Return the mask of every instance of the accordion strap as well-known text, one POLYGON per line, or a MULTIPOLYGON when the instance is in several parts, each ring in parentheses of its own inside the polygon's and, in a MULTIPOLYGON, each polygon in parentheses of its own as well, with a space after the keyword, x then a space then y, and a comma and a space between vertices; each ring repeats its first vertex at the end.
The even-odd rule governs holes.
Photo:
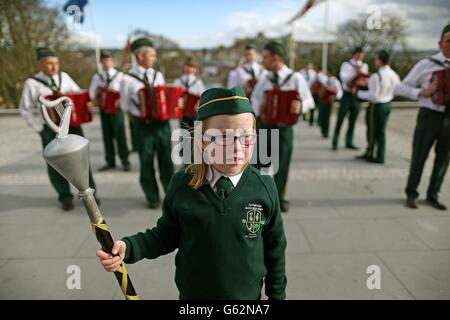
POLYGON ((428 57, 430 58, 426 58, 430 61, 436 64, 445 68, 448 68, 444 63, 438 60, 431 57, 428 57))
MULTIPOLYGON (((128 75, 136 79, 145 85, 147 85, 147 83, 137 75, 133 74, 134 73, 127 72, 127 76, 128 75)), ((155 82, 158 71, 156 70, 155 69, 154 75, 152 81, 153 82, 149 85, 153 87, 155 82)))
POLYGON ((102 82, 106 83, 109 87, 109 85, 116 77, 119 73, 120 73, 122 72, 118 71, 109 79, 109 81, 108 83, 104 77, 103 77, 101 73, 98 73, 98 75, 102 82))
POLYGON ((30 78, 42 84, 50 89, 54 93, 60 92, 61 87, 62 83, 62 77, 60 72, 58 75, 59 83, 59 87, 58 85, 56 92, 49 83, 42 79, 37 77, 33 76, 30 78))

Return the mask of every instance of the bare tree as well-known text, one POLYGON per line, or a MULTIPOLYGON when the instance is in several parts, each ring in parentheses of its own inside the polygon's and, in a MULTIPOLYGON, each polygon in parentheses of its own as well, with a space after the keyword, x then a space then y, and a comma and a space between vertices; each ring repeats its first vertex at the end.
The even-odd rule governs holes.
POLYGON ((42 46, 50 46, 56 49, 62 48, 68 37, 68 30, 62 18, 59 10, 55 8, 48 8, 43 0, 2 0, 0 3, 0 104, 9 107, 17 107, 24 80, 36 71, 35 56, 35 48, 42 46))
POLYGON ((336 33, 337 43, 343 51, 351 51, 354 47, 361 46, 367 51, 377 51, 381 49, 392 51, 395 49, 406 49, 406 34, 407 25, 404 19, 395 15, 386 15, 381 17, 379 28, 368 28, 367 23, 368 15, 362 15, 357 18, 348 21, 339 26, 336 33))

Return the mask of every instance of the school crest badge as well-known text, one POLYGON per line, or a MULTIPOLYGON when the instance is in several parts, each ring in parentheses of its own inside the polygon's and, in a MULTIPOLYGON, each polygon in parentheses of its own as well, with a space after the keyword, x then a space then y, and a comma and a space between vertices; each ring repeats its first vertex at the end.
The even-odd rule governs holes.
POLYGON ((265 223, 264 210, 262 206, 258 204, 250 204, 245 207, 245 215, 241 222, 245 225, 246 231, 246 238, 256 238, 259 232, 265 223))

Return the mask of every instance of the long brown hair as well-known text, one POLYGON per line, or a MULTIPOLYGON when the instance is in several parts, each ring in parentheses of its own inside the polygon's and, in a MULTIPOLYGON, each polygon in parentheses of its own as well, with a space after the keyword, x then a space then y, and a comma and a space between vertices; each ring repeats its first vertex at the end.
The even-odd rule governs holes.
MULTIPOLYGON (((203 147, 202 138, 199 142, 195 140, 196 137, 203 137, 203 135, 208 128, 208 123, 210 118, 206 118, 206 119, 202 121, 202 126, 197 126, 194 128, 194 141, 193 146, 194 162, 196 162, 196 157, 200 156, 201 163, 194 163, 187 167, 186 172, 192 174, 192 178, 188 184, 192 189, 197 189, 208 183, 207 178, 208 171, 210 165, 204 163, 203 158, 203 147), (202 130, 201 135, 197 130, 202 130)), ((253 121, 253 129, 256 129, 256 119, 254 116, 253 121)), ((246 169, 249 164, 250 158, 243 168, 242 171, 246 169)))

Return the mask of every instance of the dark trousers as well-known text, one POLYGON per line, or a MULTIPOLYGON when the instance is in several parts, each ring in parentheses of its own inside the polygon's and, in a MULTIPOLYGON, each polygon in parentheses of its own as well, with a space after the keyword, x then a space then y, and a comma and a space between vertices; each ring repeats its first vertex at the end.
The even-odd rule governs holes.
POLYGON ((131 150, 134 151, 138 151, 138 141, 137 143, 138 137, 135 135, 137 134, 136 131, 134 121, 133 122, 134 117, 130 116, 128 120, 129 122, 129 126, 131 141, 131 150))
POLYGON ((346 146, 350 146, 353 145, 353 137, 355 125, 361 108, 359 100, 352 93, 344 91, 343 96, 340 101, 340 106, 338 111, 336 125, 334 133, 333 142, 333 146, 337 146, 338 144, 341 127, 346 116, 349 115, 348 126, 346 137, 346 146))
POLYGON ((161 183, 165 192, 167 191, 171 179, 174 173, 173 163, 171 159, 171 131, 169 121, 155 121, 147 123, 134 116, 133 120, 136 133, 138 150, 140 162, 140 183, 148 202, 158 202, 160 198, 156 179, 156 175, 154 163, 154 157, 157 157, 161 183))
POLYGON ((323 137, 328 137, 329 133, 329 126, 332 108, 332 103, 324 103, 320 102, 319 105, 319 123, 321 130, 321 132, 323 137))
MULTIPOLYGON (((47 163, 47 170, 50 181, 53 187, 58 194, 58 200, 62 203, 67 203, 73 201, 73 195, 71 192, 69 182, 54 169, 49 165, 47 163)), ((44 125, 44 129, 40 133, 43 149, 54 139, 56 135, 51 129, 44 125)), ((70 128, 69 131, 70 134, 75 134, 80 136, 84 136, 81 126, 79 126, 74 128, 70 128)), ((90 169, 89 172, 89 187, 96 190, 96 186, 90 169)))
POLYGON ((120 158, 123 165, 129 165, 129 152, 126 140, 124 115, 120 108, 117 113, 106 113, 102 111, 100 113, 102 132, 103 138, 103 142, 105 153, 105 160, 107 164, 111 166, 115 166, 115 151, 114 140, 117 144, 117 150, 120 158))
MULTIPOLYGON (((286 201, 286 188, 288 179, 288 175, 289 171, 293 148, 293 126, 269 126, 262 123, 258 118, 257 123, 257 129, 267 129, 267 146, 268 154, 272 159, 274 156, 271 151, 271 131, 275 129, 279 130, 279 153, 278 170, 274 176, 274 180, 277 187, 278 192, 280 201, 286 201)), ((258 163, 256 167, 260 168, 264 166, 269 166, 270 164, 266 165, 262 165, 258 158, 258 163)), ((258 153, 261 146, 260 140, 258 141, 258 153)))
POLYGON ((373 157, 375 149, 377 150, 375 159, 383 164, 385 161, 386 137, 386 129, 389 116, 391 109, 391 103, 384 103, 370 104, 366 114, 367 133, 368 147, 366 153, 366 157, 373 157))
POLYGON ((414 134, 412 155, 408 180, 406 188, 406 193, 408 197, 414 198, 418 198, 419 194, 417 190, 425 163, 431 149, 434 144, 435 159, 427 193, 427 197, 437 199, 447 170, 449 165, 450 153, 450 115, 435 111, 422 107, 419 111, 417 117, 417 122, 414 134))

